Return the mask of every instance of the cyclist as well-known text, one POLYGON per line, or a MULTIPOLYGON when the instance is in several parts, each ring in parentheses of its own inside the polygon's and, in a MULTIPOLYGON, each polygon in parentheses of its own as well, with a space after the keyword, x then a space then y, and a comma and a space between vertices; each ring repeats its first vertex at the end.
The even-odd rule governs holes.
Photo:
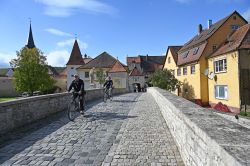
POLYGON ((72 88, 73 88, 75 92, 76 92, 78 93, 74 93, 74 99, 79 96, 80 104, 80 113, 83 114, 84 112, 83 99, 85 91, 84 90, 84 83, 82 79, 81 80, 77 74, 74 75, 75 79, 72 82, 70 86, 69 87, 68 92, 70 92, 72 88))
POLYGON ((111 91, 113 87, 113 82, 110 76, 109 75, 106 79, 106 80, 103 86, 104 86, 106 92, 107 90, 108 92, 109 98, 111 95, 111 91))

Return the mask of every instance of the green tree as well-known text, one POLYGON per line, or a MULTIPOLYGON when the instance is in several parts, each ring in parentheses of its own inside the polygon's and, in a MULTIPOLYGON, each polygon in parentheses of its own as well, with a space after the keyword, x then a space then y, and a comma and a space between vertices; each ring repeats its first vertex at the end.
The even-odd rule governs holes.
POLYGON ((172 74, 170 70, 165 69, 163 70, 158 70, 150 76, 149 80, 151 84, 154 84, 152 85, 169 91, 173 91, 179 87, 180 87, 181 83, 181 82, 176 79, 172 74))
POLYGON ((107 74, 103 72, 105 71, 101 68, 99 68, 99 70, 98 68, 96 72, 97 82, 102 85, 105 81, 106 75, 107 74))
POLYGON ((26 47, 25 47, 18 51, 17 52, 17 58, 12 60, 11 61, 10 63, 13 68, 15 68, 13 76, 14 78, 14 83, 15 89, 19 92, 27 91, 28 92, 32 94, 35 90, 36 91, 48 92, 55 87, 54 86, 55 81, 50 77, 48 73, 48 69, 46 61, 46 58, 40 50, 36 48, 32 48, 30 49, 26 47))

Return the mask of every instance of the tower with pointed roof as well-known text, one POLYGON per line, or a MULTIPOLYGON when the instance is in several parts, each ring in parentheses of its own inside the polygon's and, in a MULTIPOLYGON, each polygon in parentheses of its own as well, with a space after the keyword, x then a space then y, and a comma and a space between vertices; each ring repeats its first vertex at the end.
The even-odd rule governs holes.
MULTIPOLYGON (((70 84, 74 78, 74 75, 77 74, 78 74, 76 69, 81 66, 85 64, 83 60, 81 52, 78 44, 77 39, 76 39, 73 46, 70 57, 66 65, 67 67, 67 86, 68 88, 70 84)), ((81 74, 80 77, 81 79, 81 74)))
POLYGON ((30 26, 28 39, 27 43, 25 47, 30 48, 28 49, 35 48, 35 46, 33 38, 32 29, 31 24, 30 22, 30 26))

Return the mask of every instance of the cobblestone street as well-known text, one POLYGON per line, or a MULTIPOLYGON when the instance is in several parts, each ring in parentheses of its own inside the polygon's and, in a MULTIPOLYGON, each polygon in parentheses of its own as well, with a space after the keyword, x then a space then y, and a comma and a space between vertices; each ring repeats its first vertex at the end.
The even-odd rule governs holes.
POLYGON ((174 141, 160 112, 159 108, 151 95, 147 93, 131 93, 114 97, 113 101, 109 101, 106 103, 100 102, 96 102, 89 105, 84 116, 79 116, 74 122, 70 122, 66 116, 61 116, 49 123, 44 122, 44 126, 37 130, 31 132, 27 134, 23 133, 24 136, 8 143, 0 149, 0 165, 47 165, 52 166, 67 165, 96 165, 94 166, 102 165, 106 166, 113 165, 184 165, 174 141))

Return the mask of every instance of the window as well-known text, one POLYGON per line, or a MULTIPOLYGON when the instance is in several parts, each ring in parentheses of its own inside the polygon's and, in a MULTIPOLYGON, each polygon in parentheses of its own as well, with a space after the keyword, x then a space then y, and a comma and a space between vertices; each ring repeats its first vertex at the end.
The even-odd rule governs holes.
POLYGON ((212 48, 214 52, 217 48, 217 45, 213 45, 212 48))
POLYGON ((177 71, 177 76, 180 76, 181 74, 181 68, 178 68, 177 71))
POLYGON ((233 18, 235 20, 238 18, 234 15, 233 18))
POLYGON ((168 57, 168 63, 171 63, 171 59, 172 58, 168 57))
POLYGON ((74 69, 74 67, 71 67, 71 69, 74 69))
POLYGON ((227 70, 227 63, 226 59, 222 59, 220 60, 214 61, 214 69, 215 73, 226 72, 227 70))
POLYGON ((175 75, 175 70, 171 70, 171 73, 174 77, 175 75))
POLYGON ((237 30, 239 27, 239 25, 231 25, 231 29, 233 30, 237 30))
POLYGON ((198 53, 199 47, 197 47, 193 49, 193 55, 196 55, 198 53))
POLYGON ((215 88, 215 98, 218 99, 228 99, 228 86, 224 85, 216 85, 215 88))
POLYGON ((187 58, 189 51, 185 51, 187 52, 184 52, 182 56, 184 57, 182 58, 187 58))
POLYGON ((89 78, 89 72, 85 72, 85 78, 89 78))
POLYGON ((191 74, 194 74, 195 72, 195 65, 191 65, 191 74))
POLYGON ((187 67, 184 67, 183 70, 183 75, 187 75, 187 67))

